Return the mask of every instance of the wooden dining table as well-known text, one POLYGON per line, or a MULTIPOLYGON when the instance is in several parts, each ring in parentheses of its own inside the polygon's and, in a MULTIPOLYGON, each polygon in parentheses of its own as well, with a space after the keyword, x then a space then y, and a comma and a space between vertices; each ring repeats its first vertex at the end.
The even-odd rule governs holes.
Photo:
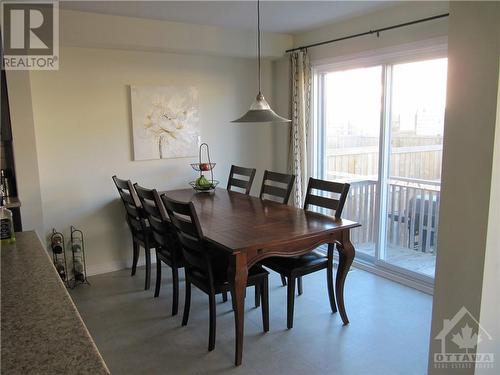
POLYGON ((244 328, 244 302, 249 268, 265 258, 273 256, 290 257, 306 254, 323 244, 336 245, 339 257, 335 286, 337 308, 345 325, 349 323, 344 304, 344 286, 347 274, 355 256, 355 250, 350 240, 350 230, 361 225, 359 223, 317 213, 223 189, 217 189, 211 193, 197 193, 192 188, 162 192, 172 199, 185 202, 192 201, 196 209, 205 239, 222 251, 226 252, 230 259, 228 273, 228 277, 234 288, 235 346, 235 366, 241 365, 242 360, 244 328))

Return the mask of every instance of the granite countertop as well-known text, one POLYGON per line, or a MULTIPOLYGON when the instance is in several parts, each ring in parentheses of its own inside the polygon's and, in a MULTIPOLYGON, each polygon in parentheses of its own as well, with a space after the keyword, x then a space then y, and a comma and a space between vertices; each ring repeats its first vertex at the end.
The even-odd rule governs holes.
POLYGON ((52 260, 42 246, 35 232, 16 233, 17 240, 15 244, 1 245, 1 374, 109 374, 109 371, 58 274, 52 264, 52 260))

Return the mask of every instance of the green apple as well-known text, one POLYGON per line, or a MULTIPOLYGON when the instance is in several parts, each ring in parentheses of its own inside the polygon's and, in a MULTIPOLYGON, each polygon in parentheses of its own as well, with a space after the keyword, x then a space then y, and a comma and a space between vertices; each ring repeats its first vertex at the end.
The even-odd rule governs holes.
POLYGON ((201 175, 196 181, 195 183, 197 187, 204 188, 210 188, 212 185, 213 184, 204 177, 206 176, 201 175))

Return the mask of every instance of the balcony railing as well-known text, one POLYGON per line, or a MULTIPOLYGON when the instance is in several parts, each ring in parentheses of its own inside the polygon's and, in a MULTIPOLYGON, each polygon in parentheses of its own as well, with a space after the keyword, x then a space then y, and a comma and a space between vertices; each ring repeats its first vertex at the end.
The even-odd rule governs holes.
MULTIPOLYGON (((406 248, 421 252, 435 254, 438 231, 437 227, 439 214, 440 186, 439 182, 398 177, 392 177, 389 182, 387 201, 386 239, 387 245, 402 248, 406 248)), ((353 241, 359 245, 375 243, 377 234, 375 225, 377 193, 377 181, 372 179, 364 180, 350 180, 351 186, 343 217, 360 222, 362 226, 352 232, 353 241)))

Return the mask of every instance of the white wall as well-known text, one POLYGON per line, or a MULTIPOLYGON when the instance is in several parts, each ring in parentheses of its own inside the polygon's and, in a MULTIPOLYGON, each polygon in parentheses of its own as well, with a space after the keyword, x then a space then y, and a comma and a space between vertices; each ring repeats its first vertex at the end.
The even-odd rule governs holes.
MULTIPOLYGON (((500 227, 500 83, 499 86, 497 105, 497 114, 495 134, 492 180, 490 192, 490 200, 488 226, 482 294, 481 299, 480 323, 484 328, 493 338, 493 340, 484 340, 479 342, 477 350, 481 353, 493 353, 497 361, 497 367, 500 359, 500 294, 498 290, 500 283, 500 231, 498 230, 500 227)), ((495 369, 478 368, 474 374, 493 374, 498 371, 498 367, 495 369)))
MULTIPOLYGON (((256 93, 256 60, 235 58, 65 47, 61 51, 60 70, 52 72, 31 72, 31 83, 45 232, 55 227, 66 232, 70 224, 80 227, 86 235, 88 266, 91 273, 100 272, 125 266, 131 259, 131 241, 123 218, 124 212, 111 178, 114 173, 123 178, 129 178, 145 186, 160 189, 184 188, 195 175, 189 164, 196 159, 192 158, 132 162, 131 128, 129 84, 196 86, 200 91, 201 140, 209 143, 213 160, 218 163, 214 173, 224 187, 231 163, 258 168, 253 192, 256 193, 264 168, 273 168, 272 145, 272 125, 257 126, 230 124, 231 120, 238 117, 247 110, 256 93)), ((264 90, 270 94, 270 64, 265 62, 263 76, 264 90)))
MULTIPOLYGON (((91 47, 162 52, 188 53, 237 57, 256 57, 256 32, 193 24, 100 14, 67 10, 61 10, 60 34, 61 44, 65 46, 91 47)), ((262 33, 262 57, 281 57, 284 50, 291 47, 292 41, 292 35, 277 33, 262 33)))
POLYGON ((10 113, 12 127, 14 150, 14 157, 16 172, 16 181, 18 189, 18 195, 21 201, 21 212, 23 231, 35 230, 39 236, 43 236, 43 221, 37 152, 32 109, 30 78, 29 72, 25 71, 7 71, 7 79, 10 113))
MULTIPOLYGON (((291 107, 290 103, 291 87, 291 72, 290 57, 288 54, 279 59, 273 60, 272 64, 273 80, 273 109, 279 114, 289 119, 291 118, 291 107)), ((287 123, 280 123, 273 126, 274 148, 274 170, 280 172, 284 173, 288 172, 288 160, 290 137, 290 125, 287 123)))
MULTIPOLYGON (((444 319, 451 319, 463 305, 478 319, 480 314, 490 199, 497 105, 500 47, 500 2, 451 2, 450 7, 448 46, 448 78, 443 155, 443 162, 438 247, 429 362, 429 373, 434 374, 473 374, 475 369, 435 369, 433 362, 433 354, 440 351, 440 342, 433 339, 442 328, 444 319)), ((490 285, 498 292, 498 285, 490 285)))

